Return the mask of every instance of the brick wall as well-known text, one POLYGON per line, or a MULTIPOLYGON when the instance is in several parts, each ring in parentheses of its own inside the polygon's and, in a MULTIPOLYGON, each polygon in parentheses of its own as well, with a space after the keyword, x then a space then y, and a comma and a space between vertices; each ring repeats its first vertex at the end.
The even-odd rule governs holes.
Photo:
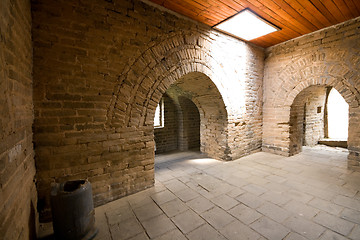
POLYGON ((304 135, 305 133, 304 140, 304 146, 312 146, 316 145, 321 138, 324 138, 324 114, 326 95, 326 87, 322 86, 313 86, 304 90, 303 89, 304 95, 308 95, 305 98, 305 122, 304 127, 305 125, 304 135))
POLYGON ((86 177, 92 182, 95 206, 154 185, 154 135, 153 122, 156 105, 169 87, 179 79, 189 73, 198 72, 207 76, 216 86, 221 95, 225 111, 222 117, 224 126, 215 128, 210 127, 220 123, 218 119, 210 125, 204 125, 209 136, 215 132, 220 133, 218 139, 208 139, 202 149, 208 153, 212 153, 221 159, 233 159, 257 149, 261 146, 261 112, 263 64, 264 56, 263 50, 217 32, 204 25, 185 20, 136 0, 96 1, 56 0, 34 0, 32 4, 34 53, 34 99, 35 113, 34 134, 38 179, 39 200, 43 207, 40 211, 46 215, 49 202, 48 195, 51 182, 86 177))
POLYGON ((0 130, 0 238, 5 240, 20 239, 34 239, 35 235, 37 218, 36 209, 37 201, 36 190, 34 182, 35 169, 32 139, 33 108, 32 93, 33 80, 32 79, 32 60, 31 21, 30 1, 18 1, 2 0, 0 10, 0 130))
POLYGON ((181 144, 181 148, 180 149, 186 150, 190 149, 191 150, 200 150, 200 115, 196 105, 189 99, 184 97, 179 97, 179 102, 181 107, 182 113, 182 120, 181 118, 183 129, 182 128, 183 132, 182 138, 183 139, 179 140, 179 144, 181 144))
POLYGON ((178 149, 178 116, 176 107, 173 101, 165 94, 162 98, 164 102, 164 127, 160 128, 154 128, 154 137, 156 145, 156 153, 162 153, 172 151, 178 149))
POLYGON ((349 105, 349 131, 348 146, 350 152, 348 164, 349 168, 355 169, 359 170, 360 139, 358 137, 360 133, 360 129, 357 124, 360 119, 360 107, 359 109, 360 96, 359 92, 360 82, 360 17, 295 39, 267 49, 266 54, 264 77, 264 96, 263 119, 263 150, 286 155, 290 155, 290 110, 296 96, 307 87, 315 85, 330 86, 339 91, 349 105))

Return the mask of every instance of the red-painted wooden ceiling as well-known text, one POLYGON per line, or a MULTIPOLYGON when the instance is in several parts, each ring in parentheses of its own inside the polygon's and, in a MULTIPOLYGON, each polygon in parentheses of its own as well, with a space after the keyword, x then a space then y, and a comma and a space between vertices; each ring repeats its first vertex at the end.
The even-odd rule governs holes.
POLYGON ((197 21, 213 26, 242 10, 248 8, 263 18, 281 28, 281 30, 250 41, 255 44, 262 47, 268 47, 311 32, 360 16, 360 0, 149 0, 152 2, 197 21))

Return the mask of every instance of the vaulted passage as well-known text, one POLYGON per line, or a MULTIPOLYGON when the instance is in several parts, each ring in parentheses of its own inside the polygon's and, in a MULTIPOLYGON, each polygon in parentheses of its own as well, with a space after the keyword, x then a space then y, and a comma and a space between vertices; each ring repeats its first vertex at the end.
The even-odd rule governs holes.
POLYGON ((326 88, 323 86, 310 86, 297 95, 291 107, 290 114, 290 155, 292 155, 300 152, 303 146, 313 146, 317 144, 320 139, 324 138, 324 113, 326 98, 326 88))
POLYGON ((308 87, 300 92, 295 98, 291 106, 289 123, 290 143, 289 154, 293 155, 301 152, 302 146, 314 146, 318 143, 336 147, 347 147, 348 130, 349 106, 341 95, 333 87, 316 85, 308 87))
MULTIPOLYGON (((226 109, 220 93, 214 83, 205 74, 197 72, 193 72, 185 75, 179 79, 172 85, 168 89, 160 101, 158 106, 163 105, 163 109, 164 122, 163 126, 158 126, 154 125, 155 129, 154 132, 156 148, 156 153, 161 153, 176 150, 197 150, 215 158, 225 160, 229 158, 229 154, 227 141, 227 126, 228 126, 226 109)), ((154 123, 158 116, 155 114, 154 123)))

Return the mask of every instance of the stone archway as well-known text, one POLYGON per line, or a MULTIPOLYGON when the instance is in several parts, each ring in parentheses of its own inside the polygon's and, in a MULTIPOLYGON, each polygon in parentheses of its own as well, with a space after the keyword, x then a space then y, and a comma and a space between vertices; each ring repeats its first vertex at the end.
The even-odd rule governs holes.
MULTIPOLYGON (((131 127, 152 125, 153 116, 147 114, 149 109, 155 110, 157 104, 164 93, 176 80, 191 72, 199 72, 205 74, 212 80, 223 97, 227 89, 223 84, 222 79, 226 79, 227 75, 222 69, 222 65, 212 58, 210 49, 206 39, 200 37, 198 38, 192 36, 182 35, 175 35, 170 38, 150 47, 135 60, 133 64, 122 73, 114 90, 114 94, 108 109, 107 118, 107 127, 131 127)), ((224 102, 226 106, 230 105, 228 98, 224 97, 224 102)))
MULTIPOLYGON (((200 119, 200 151, 214 158, 224 160, 228 160, 231 158, 228 144, 228 114, 222 97, 218 89, 209 77, 202 73, 198 72, 191 72, 178 79, 166 92, 167 95, 171 97, 178 107, 180 114, 177 115, 185 120, 179 124, 180 130, 179 129, 180 138, 186 138, 186 123, 184 122, 187 117, 189 101, 194 104, 194 106, 198 111, 200 119)), ((150 116, 153 115, 153 111, 149 109, 150 116)), ((181 140, 179 140, 179 144, 181 144, 181 140)))
POLYGON ((266 73, 267 80, 265 83, 266 94, 265 92, 263 139, 263 150, 289 156, 298 151, 293 151, 290 126, 291 116, 291 107, 298 95, 305 89, 311 86, 330 86, 335 88, 342 96, 349 105, 349 132, 351 132, 348 139, 349 159, 349 167, 358 166, 359 164, 360 143, 357 136, 357 124, 359 117, 360 94, 358 76, 358 66, 353 65, 348 59, 352 58, 355 51, 339 50, 335 52, 324 50, 298 57, 280 68, 270 76, 266 73))

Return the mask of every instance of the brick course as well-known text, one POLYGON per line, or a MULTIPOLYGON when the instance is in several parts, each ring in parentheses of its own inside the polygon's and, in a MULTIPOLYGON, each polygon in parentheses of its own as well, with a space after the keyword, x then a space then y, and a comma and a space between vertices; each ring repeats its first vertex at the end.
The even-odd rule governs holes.
POLYGON ((0 213, 0 238, 5 240, 20 239, 35 239, 37 218, 37 194, 34 182, 35 171, 34 155, 32 139, 32 125, 34 117, 33 110, 32 90, 33 86, 32 71, 32 62, 33 56, 32 52, 31 29, 32 20, 31 22, 30 2, 26 1, 11 1, 6 0, 1 1, 0 14, 0 111, 0 213))
POLYGON ((156 144, 156 153, 162 153, 172 151, 178 149, 178 139, 179 135, 178 122, 179 115, 175 104, 171 98, 165 94, 163 97, 164 105, 164 127, 154 129, 154 137, 156 144))

